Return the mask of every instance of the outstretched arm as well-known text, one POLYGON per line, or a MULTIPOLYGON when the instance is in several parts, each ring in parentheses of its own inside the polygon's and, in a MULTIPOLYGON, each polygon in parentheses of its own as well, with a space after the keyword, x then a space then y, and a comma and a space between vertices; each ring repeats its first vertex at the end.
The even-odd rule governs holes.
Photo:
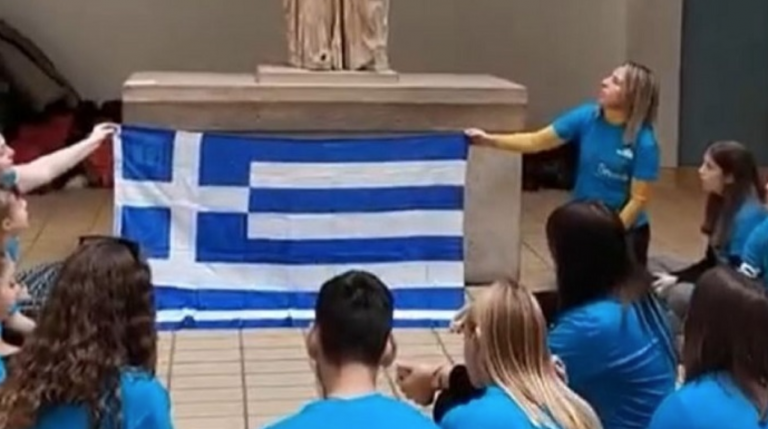
POLYGON ((555 148, 567 142, 578 141, 584 125, 598 112, 599 107, 593 104, 588 103, 576 107, 560 115, 549 125, 537 131, 508 134, 489 134, 477 129, 471 129, 466 132, 474 144, 482 145, 519 152, 525 154, 541 152, 555 148))
POLYGON ((553 126, 549 126, 534 132, 524 132, 508 134, 488 134, 475 130, 468 131, 468 135, 471 137, 473 142, 482 146, 486 146, 528 154, 540 152, 555 148, 565 143, 557 134, 553 126))
POLYGON ((21 192, 25 193, 47 184, 76 166, 97 149, 103 141, 111 137, 116 130, 116 126, 112 124, 101 124, 96 126, 90 135, 85 139, 75 144, 36 159, 26 164, 15 166, 16 184, 21 192))

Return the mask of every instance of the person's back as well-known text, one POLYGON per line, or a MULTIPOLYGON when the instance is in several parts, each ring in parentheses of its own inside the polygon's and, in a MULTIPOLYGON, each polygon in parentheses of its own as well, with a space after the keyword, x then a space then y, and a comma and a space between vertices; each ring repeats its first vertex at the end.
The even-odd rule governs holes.
POLYGON ((497 386, 490 386, 485 388, 475 397, 466 402, 455 406, 447 412, 440 422, 440 428, 445 429, 464 429, 471 428, 494 429, 561 429, 557 426, 551 426, 541 427, 534 424, 519 405, 512 400, 510 396, 497 386))
POLYGON ((685 381, 681 388, 667 397, 654 413, 649 429, 755 429, 768 427, 768 385, 768 346, 764 331, 768 323, 768 291, 760 284, 728 267, 722 266, 707 271, 698 281, 691 300, 691 305, 684 325, 685 341, 682 352, 685 381))
POLYGON ((755 406, 733 382, 732 378, 726 373, 708 375, 698 380, 688 383, 664 400, 655 413, 648 429, 722 429, 727 428, 750 429, 765 429, 768 425, 758 423, 761 419, 755 406))
MULTIPOLYGON (((170 401, 167 391, 155 377, 145 371, 137 370, 126 370, 121 375, 120 386, 121 402, 120 413, 122 424, 122 429, 172 429, 170 418, 170 401)), ((31 429, 91 429, 89 414, 85 407, 74 405, 61 405, 59 406, 50 406, 38 417, 38 421, 31 429)))
POLYGON ((436 425, 426 416, 409 404, 378 393, 373 393, 354 398, 329 398, 316 400, 304 406, 299 412, 272 425, 269 429, 323 429, 327 428, 340 429, 389 429, 393 428, 402 429, 437 429, 436 425))
POLYGON ((749 238, 759 225, 768 219, 768 211, 761 201, 754 198, 750 198, 743 204, 734 217, 732 229, 729 239, 724 249, 721 250, 722 255, 727 258, 729 263, 733 261, 740 262, 744 257, 745 246, 749 238))
POLYGON ((660 319, 641 316, 640 306, 652 303, 641 302, 625 305, 614 299, 603 299, 571 310, 561 316, 550 334, 549 342, 552 352, 563 360, 567 369, 569 385, 595 409, 606 429, 645 428, 657 406, 675 388, 676 370, 663 335, 667 328, 660 319))
POLYGON ((438 428, 430 419, 408 404, 382 395, 376 391, 376 381, 379 368, 391 365, 395 357, 394 341, 391 334, 394 311, 393 295, 377 277, 367 272, 350 271, 330 279, 321 286, 315 306, 315 322, 307 337, 308 353, 315 363, 314 367, 322 393, 321 398, 307 405, 295 414, 273 425, 269 429, 360 429, 397 428, 432 429, 438 428))
POLYGON ((765 287, 768 287, 768 218, 757 227, 752 232, 744 247, 742 258, 742 264, 739 270, 744 274, 755 279, 760 279, 765 287))
POLYGON ((560 357, 565 364, 570 387, 593 407, 606 429, 644 429, 662 398, 674 389, 676 378, 676 351, 670 330, 660 306, 654 297, 648 276, 637 264, 632 256, 626 230, 619 216, 605 205, 593 202, 572 202, 558 208, 550 215, 547 224, 547 237, 555 265, 560 310, 549 336, 549 345, 552 353, 560 357))

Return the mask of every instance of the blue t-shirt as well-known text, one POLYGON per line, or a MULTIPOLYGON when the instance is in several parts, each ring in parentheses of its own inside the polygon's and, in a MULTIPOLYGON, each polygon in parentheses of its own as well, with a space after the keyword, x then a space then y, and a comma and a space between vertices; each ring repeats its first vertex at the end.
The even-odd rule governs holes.
MULTIPOLYGON (((5 360, 6 356, 0 356, 0 384, 4 382, 7 375, 6 370, 5 364, 5 360)), ((0 338, 2 335, 2 325, 0 322, 0 338)))
POLYGON ((649 304, 644 302, 625 305, 614 299, 603 299, 568 311, 561 315, 549 335, 549 345, 552 353, 560 357, 565 364, 570 387, 590 404, 598 415, 605 429, 645 429, 654 411, 664 398, 674 390, 676 381, 676 365, 669 327, 661 317, 647 317, 640 309, 649 304))
POLYGON ((749 276, 756 279, 762 279, 767 288, 768 286, 768 219, 767 219, 754 229, 747 240, 742 253, 742 263, 740 271, 749 276))
POLYGON ((403 429, 437 429, 438 427, 433 421, 408 404, 376 393, 368 395, 352 399, 331 398, 314 401, 305 406, 297 413, 269 426, 269 429, 388 429, 394 428, 403 429))
POLYGON ((546 427, 536 426, 530 421, 521 407, 516 403, 502 390, 494 385, 483 390, 482 394, 466 403, 460 404, 450 409, 441 420, 440 427, 446 429, 560 429, 559 425, 546 427))
MULTIPOLYGON (((19 237, 9 237, 6 241, 6 252, 13 261, 18 261, 20 250, 19 237)), ((1 173, 0 174, 0 187, 9 188, 17 184, 17 174, 14 168, 1 173)))
POLYGON ((729 375, 721 373, 704 376, 694 381, 689 382, 665 399, 655 412, 648 429, 763 429, 768 428, 768 424, 759 424, 760 419, 757 408, 734 383, 729 375))
POLYGON ((723 248, 720 255, 725 257, 729 260, 742 260, 744 256, 745 246, 749 238, 755 229, 768 218, 768 210, 759 200, 752 198, 744 202, 734 217, 730 237, 728 242, 723 248))
MULTIPOLYGON (((556 133, 562 140, 579 144, 579 159, 573 195, 574 200, 599 200, 615 211, 620 211, 630 199, 632 179, 651 182, 658 179, 660 164, 660 154, 654 131, 651 126, 643 126, 639 131, 635 142, 629 146, 623 142, 624 126, 610 123, 604 117, 600 106, 595 103, 586 103, 558 117, 552 124, 556 133)), ((643 209, 633 226, 637 227, 649 223, 647 214, 643 209)))
MULTIPOLYGON (((155 377, 143 371, 131 370, 125 370, 121 376, 122 429, 173 429, 170 399, 167 391, 155 377)), ((88 411, 83 406, 62 405, 49 408, 39 416, 36 425, 29 429, 90 429, 88 411)))

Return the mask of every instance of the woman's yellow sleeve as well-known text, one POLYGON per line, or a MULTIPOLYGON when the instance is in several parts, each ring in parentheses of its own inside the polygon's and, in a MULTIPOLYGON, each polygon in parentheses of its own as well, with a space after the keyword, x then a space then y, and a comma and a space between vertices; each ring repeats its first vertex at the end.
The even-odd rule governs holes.
POLYGON ((565 143, 557 134, 553 126, 549 126, 534 132, 525 132, 509 134, 491 134, 488 141, 494 146, 501 149, 524 153, 535 153, 553 149, 565 143))
POLYGON ((625 228, 629 229, 634 223, 641 212, 647 205, 650 199, 652 186, 650 182, 633 179, 631 184, 630 199, 620 212, 620 216, 625 228))

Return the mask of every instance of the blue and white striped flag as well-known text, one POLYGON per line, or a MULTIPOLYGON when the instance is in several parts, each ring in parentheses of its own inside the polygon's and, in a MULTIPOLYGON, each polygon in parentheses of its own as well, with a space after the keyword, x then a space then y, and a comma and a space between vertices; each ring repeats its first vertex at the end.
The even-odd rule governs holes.
POLYGON ((322 282, 349 269, 365 269, 379 276, 391 287, 395 300, 397 326, 444 326, 464 302, 463 225, 467 143, 463 135, 444 134, 403 137, 335 139, 296 139, 213 134, 128 127, 123 127, 115 145, 115 234, 138 241, 152 266, 160 326, 166 328, 188 328, 303 326, 311 321, 316 294, 322 282))

